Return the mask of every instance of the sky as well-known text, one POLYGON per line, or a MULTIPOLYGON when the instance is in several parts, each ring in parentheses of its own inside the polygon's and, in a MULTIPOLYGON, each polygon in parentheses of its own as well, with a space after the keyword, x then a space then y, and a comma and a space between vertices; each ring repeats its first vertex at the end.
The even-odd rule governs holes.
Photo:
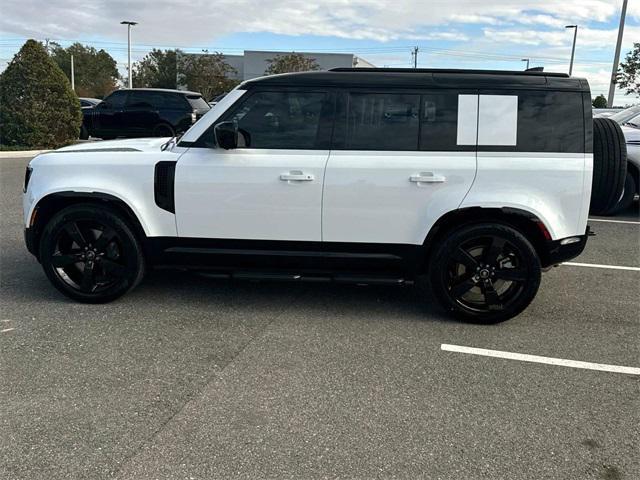
MULTIPOLYGON (((545 71, 568 72, 573 32, 564 28, 569 24, 579 25, 573 74, 588 78, 594 96, 601 93, 607 95, 617 35, 622 0, 255 0, 146 0, 85 0, 80 7, 76 0, 2 0, 0 19, 0 70, 4 68, 27 38, 56 41, 65 46, 75 41, 105 49, 117 60, 120 70, 125 71, 127 43, 126 28, 119 21, 130 20, 140 22, 132 29, 133 60, 141 59, 151 48, 181 48, 191 52, 206 50, 239 55, 244 50, 262 50, 353 53, 380 67, 411 67, 411 49, 419 47, 418 66, 426 68, 459 68, 521 70, 525 65, 522 58, 529 58, 531 66, 544 66, 545 71)), ((640 0, 629 0, 621 58, 640 40, 640 0)), ((640 99, 617 92, 615 104, 620 105, 639 103, 640 99)))

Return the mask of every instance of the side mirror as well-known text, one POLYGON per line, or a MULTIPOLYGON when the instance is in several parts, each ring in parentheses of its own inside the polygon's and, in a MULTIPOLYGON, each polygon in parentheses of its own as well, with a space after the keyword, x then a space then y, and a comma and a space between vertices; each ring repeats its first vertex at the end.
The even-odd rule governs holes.
POLYGON ((238 144, 238 127, 236 122, 230 121, 226 121, 218 124, 214 127, 214 132, 216 143, 218 146, 227 150, 237 148, 238 144))

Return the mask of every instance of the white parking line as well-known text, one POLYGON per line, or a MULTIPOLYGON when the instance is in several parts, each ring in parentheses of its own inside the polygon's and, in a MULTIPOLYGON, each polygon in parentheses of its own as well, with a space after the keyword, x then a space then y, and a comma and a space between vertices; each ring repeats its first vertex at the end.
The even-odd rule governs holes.
POLYGON ((0 330, 0 333, 4 333, 7 332, 12 331, 15 329, 13 328, 5 328, 7 329, 0 330))
POLYGON ((461 346, 446 344, 441 344, 441 350, 446 351, 493 357, 507 359, 569 367, 576 368, 634 375, 640 375, 640 368, 624 366, 594 363, 533 355, 508 352, 503 351, 461 346))
POLYGON ((627 224, 640 225, 640 221, 617 220, 603 219, 599 219, 589 218, 588 221, 600 222, 607 223, 614 223, 627 224))
POLYGON ((622 266, 600 264, 582 263, 576 262, 563 262, 562 265, 573 266, 585 267, 596 268, 610 269, 619 270, 636 271, 640 271, 640 267, 622 266))

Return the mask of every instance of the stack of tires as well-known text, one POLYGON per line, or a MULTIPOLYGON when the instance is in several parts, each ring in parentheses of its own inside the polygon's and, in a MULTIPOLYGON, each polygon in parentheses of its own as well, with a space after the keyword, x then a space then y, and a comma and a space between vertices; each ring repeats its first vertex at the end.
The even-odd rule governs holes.
POLYGON ((590 209, 590 213, 597 215, 611 215, 628 207, 634 199, 635 189, 633 175, 627 175, 627 154, 625 138, 620 126, 614 121, 606 118, 593 118, 593 158, 594 166, 590 209))

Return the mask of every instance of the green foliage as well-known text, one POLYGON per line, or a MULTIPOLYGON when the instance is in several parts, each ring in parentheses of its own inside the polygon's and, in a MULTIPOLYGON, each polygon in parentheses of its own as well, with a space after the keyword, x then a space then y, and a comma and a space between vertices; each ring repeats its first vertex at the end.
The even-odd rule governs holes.
POLYGON ((595 108, 607 108, 607 101, 606 97, 602 94, 599 95, 593 99, 592 106, 595 108))
POLYGON ((75 90, 79 97, 88 97, 103 98, 116 88, 117 82, 120 77, 115 60, 104 50, 97 50, 93 47, 83 45, 79 43, 75 43, 64 49, 58 44, 52 43, 50 47, 50 54, 53 59, 69 79, 71 78, 71 54, 74 58, 75 90))
POLYGON ((42 44, 34 40, 28 40, 14 57, 0 77, 0 143, 9 146, 23 146, 29 148, 55 148, 68 144, 77 139, 82 121, 82 115, 78 98, 71 89, 69 81, 55 62, 50 58, 42 44))
POLYGON ((293 52, 295 53, 281 55, 277 55, 276 57, 266 60, 269 64, 265 72, 268 75, 293 72, 315 71, 321 69, 315 58, 308 58, 301 54, 293 52))
POLYGON ((185 86, 189 90, 201 93, 206 100, 210 101, 221 93, 227 92, 236 86, 239 82, 228 77, 238 71, 227 63, 226 63, 222 54, 217 52, 212 54, 207 53, 203 54, 185 54, 178 52, 178 61, 179 83, 185 86))
POLYGON ((624 62, 620 64, 620 66, 617 77, 617 82, 620 88, 625 88, 627 94, 640 94, 640 43, 634 43, 633 50, 628 53, 624 62))
POLYGON ((136 62, 133 66, 133 86, 138 87, 165 88, 173 89, 177 88, 177 50, 166 50, 154 49, 139 62, 136 62))

